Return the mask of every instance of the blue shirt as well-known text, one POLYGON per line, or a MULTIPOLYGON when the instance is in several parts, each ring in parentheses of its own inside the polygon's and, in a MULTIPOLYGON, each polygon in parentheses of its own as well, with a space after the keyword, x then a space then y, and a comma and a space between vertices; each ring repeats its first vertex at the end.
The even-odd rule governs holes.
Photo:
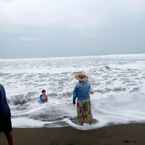
POLYGON ((89 99, 90 99, 91 87, 90 83, 88 81, 84 81, 80 82, 80 80, 75 87, 74 91, 73 92, 73 101, 75 101, 77 97, 78 101, 83 101, 89 99))
POLYGON ((40 101, 41 103, 45 103, 46 101, 43 95, 40 95, 40 101))
POLYGON ((5 89, 4 88, 1 84, 0 87, 0 116, 10 117, 11 116, 10 109, 7 102, 5 89))

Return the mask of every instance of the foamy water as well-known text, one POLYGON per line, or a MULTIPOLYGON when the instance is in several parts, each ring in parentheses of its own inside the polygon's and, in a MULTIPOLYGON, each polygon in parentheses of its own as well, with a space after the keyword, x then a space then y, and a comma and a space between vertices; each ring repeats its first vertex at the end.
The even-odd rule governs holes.
POLYGON ((59 58, 37 59, 0 59, 0 82, 5 86, 7 93, 8 100, 11 108, 13 127, 58 127, 66 125, 65 120, 72 117, 76 116, 76 111, 72 103, 72 92, 76 82, 72 77, 72 73, 76 71, 86 71, 90 78, 90 81, 92 84, 93 89, 96 93, 91 97, 93 117, 100 121, 99 126, 103 126, 114 123, 113 124, 133 122, 144 122, 145 120, 145 55, 121 55, 99 56, 81 57, 59 58), (42 89, 47 89, 49 97, 49 101, 45 104, 38 104, 38 97, 42 89))

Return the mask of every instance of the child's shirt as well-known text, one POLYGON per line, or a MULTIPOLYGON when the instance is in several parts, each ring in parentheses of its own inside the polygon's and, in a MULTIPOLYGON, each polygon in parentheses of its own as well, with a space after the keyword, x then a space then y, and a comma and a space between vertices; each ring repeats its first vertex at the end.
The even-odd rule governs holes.
POLYGON ((40 101, 43 103, 47 102, 47 97, 49 96, 46 95, 42 95, 41 93, 40 97, 40 101))

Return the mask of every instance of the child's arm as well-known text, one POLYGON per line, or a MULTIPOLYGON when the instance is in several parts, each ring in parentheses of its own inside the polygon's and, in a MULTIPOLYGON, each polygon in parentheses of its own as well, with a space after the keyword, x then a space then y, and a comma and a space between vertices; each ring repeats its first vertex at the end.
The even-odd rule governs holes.
POLYGON ((73 92, 73 104, 77 103, 76 102, 77 94, 77 88, 76 86, 73 92))
POLYGON ((93 92, 91 85, 89 85, 89 92, 90 94, 94 94, 94 90, 93 92))

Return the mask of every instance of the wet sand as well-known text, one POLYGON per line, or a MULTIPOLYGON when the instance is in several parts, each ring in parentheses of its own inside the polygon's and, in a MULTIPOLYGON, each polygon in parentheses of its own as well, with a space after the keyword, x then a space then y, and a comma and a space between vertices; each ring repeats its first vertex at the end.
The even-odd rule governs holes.
MULTIPOLYGON (((133 123, 135 124, 122 125, 118 125, 107 127, 102 128, 89 131, 80 131, 69 127, 59 128, 36 128, 14 129, 14 132, 16 145, 145 145, 145 124, 141 123, 142 124, 137 124, 133 123)), ((3 134, 1 134, 0 137, 0 145, 7 145, 5 138, 3 134)))

